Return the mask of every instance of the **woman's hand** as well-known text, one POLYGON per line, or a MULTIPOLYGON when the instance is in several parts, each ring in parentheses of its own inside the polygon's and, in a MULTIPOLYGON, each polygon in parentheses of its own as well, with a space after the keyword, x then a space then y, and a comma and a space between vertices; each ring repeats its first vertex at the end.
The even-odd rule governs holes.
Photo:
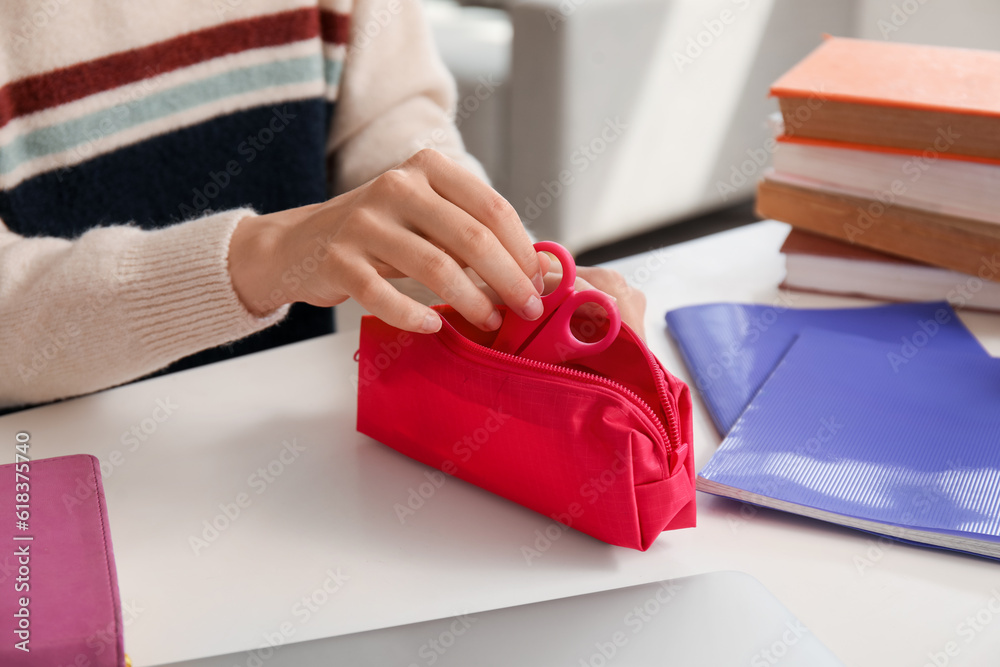
POLYGON ((626 280, 619 272, 601 267, 577 267, 577 289, 586 289, 578 283, 583 281, 593 287, 610 295, 615 298, 622 321, 627 324, 645 341, 644 321, 646 305, 646 299, 644 293, 630 286, 626 280))
MULTIPOLYGON (((577 291, 596 289, 606 293, 615 300, 623 322, 627 324, 645 341, 644 319, 646 306, 646 298, 643 292, 630 286, 624 277, 617 271, 601 267, 578 266, 575 287, 577 291)), ((540 253, 541 263, 544 274, 544 286, 543 293, 548 293, 555 289, 562 278, 562 268, 546 253, 540 253)), ((495 303, 500 303, 499 297, 474 274, 470 272, 472 280, 483 289, 495 303)), ((594 320, 603 321, 606 316, 598 306, 598 311, 588 315, 594 320)), ((587 312, 580 313, 587 317, 587 312)))
POLYGON ((229 263, 234 289, 249 310, 259 316, 287 303, 300 301, 319 306, 334 306, 351 297, 388 324, 412 332, 431 333, 441 328, 440 318, 433 310, 400 293, 385 279, 409 276, 427 286, 468 320, 485 330, 496 330, 502 321, 489 296, 476 286, 463 269, 470 266, 505 303, 527 320, 537 319, 543 311, 539 296, 543 283, 541 262, 514 209, 496 192, 470 172, 438 152, 427 149, 357 189, 320 204, 245 219, 235 228, 230 247, 229 263))

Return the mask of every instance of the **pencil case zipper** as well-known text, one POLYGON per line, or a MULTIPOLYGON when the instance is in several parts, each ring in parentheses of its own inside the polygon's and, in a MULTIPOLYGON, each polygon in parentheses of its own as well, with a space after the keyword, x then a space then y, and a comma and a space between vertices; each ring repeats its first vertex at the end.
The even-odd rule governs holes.
MULTIPOLYGON (((439 333, 460 349, 476 357, 489 359, 495 368, 506 369, 511 364, 525 369, 566 379, 576 380, 606 389, 629 400, 647 419, 653 426, 665 455, 672 475, 675 471, 679 462, 674 456, 676 448, 673 443, 680 445, 680 431, 677 418, 677 409, 672 396, 667 390, 665 377, 659 363, 647 348, 636 340, 652 373, 654 382, 666 419, 666 425, 653 408, 635 392, 623 384, 601 375, 525 358, 499 351, 479 344, 464 337, 445 320, 439 333)), ((623 323, 622 330, 637 339, 637 335, 623 323)))

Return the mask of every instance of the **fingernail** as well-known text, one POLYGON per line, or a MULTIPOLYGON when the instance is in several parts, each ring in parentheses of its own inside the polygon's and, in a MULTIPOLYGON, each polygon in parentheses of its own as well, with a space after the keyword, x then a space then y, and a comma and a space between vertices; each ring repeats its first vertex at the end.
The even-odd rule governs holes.
POLYGON ((486 326, 488 330, 492 331, 500 328, 502 323, 503 319, 498 311, 494 310, 489 317, 486 322, 486 326))
POLYGON ((539 271, 532 280, 532 283, 538 293, 541 294, 544 288, 544 279, 542 273, 539 271))
POLYGON ((527 301, 524 308, 524 314, 527 320, 535 320, 542 316, 544 309, 542 302, 539 297, 532 295, 527 301))
POLYGON ((425 318, 422 326, 422 330, 427 333, 436 333, 441 327, 441 321, 440 316, 433 314, 428 314, 425 318))

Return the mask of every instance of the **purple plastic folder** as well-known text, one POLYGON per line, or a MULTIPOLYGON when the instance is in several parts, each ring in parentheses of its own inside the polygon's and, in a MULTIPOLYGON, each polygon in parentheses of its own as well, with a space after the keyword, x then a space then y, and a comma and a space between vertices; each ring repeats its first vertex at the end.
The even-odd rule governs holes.
POLYGON ((803 330, 699 475, 697 489, 816 518, 902 540, 1000 558, 1000 360, 983 354, 943 351, 926 346, 907 358, 900 356, 901 342, 886 343, 827 331, 803 330))
POLYGON ((855 335, 896 344, 902 358, 923 348, 964 352, 988 358, 987 353, 946 302, 896 304, 848 309, 795 309, 777 306, 723 303, 685 307, 666 313, 668 329, 678 346, 695 388, 700 394, 720 434, 726 434, 802 329, 808 327, 855 335))

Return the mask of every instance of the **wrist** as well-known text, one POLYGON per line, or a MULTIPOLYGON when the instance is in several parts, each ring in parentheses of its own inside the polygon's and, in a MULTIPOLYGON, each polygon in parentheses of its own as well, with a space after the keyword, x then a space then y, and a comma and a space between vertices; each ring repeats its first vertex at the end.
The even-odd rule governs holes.
POLYGON ((233 232, 230 242, 228 263, 230 276, 234 290, 246 309, 256 317, 266 316, 292 300, 283 290, 279 289, 274 268, 277 264, 278 241, 280 237, 280 221, 275 219, 276 214, 258 216, 249 216, 239 221, 233 232))

